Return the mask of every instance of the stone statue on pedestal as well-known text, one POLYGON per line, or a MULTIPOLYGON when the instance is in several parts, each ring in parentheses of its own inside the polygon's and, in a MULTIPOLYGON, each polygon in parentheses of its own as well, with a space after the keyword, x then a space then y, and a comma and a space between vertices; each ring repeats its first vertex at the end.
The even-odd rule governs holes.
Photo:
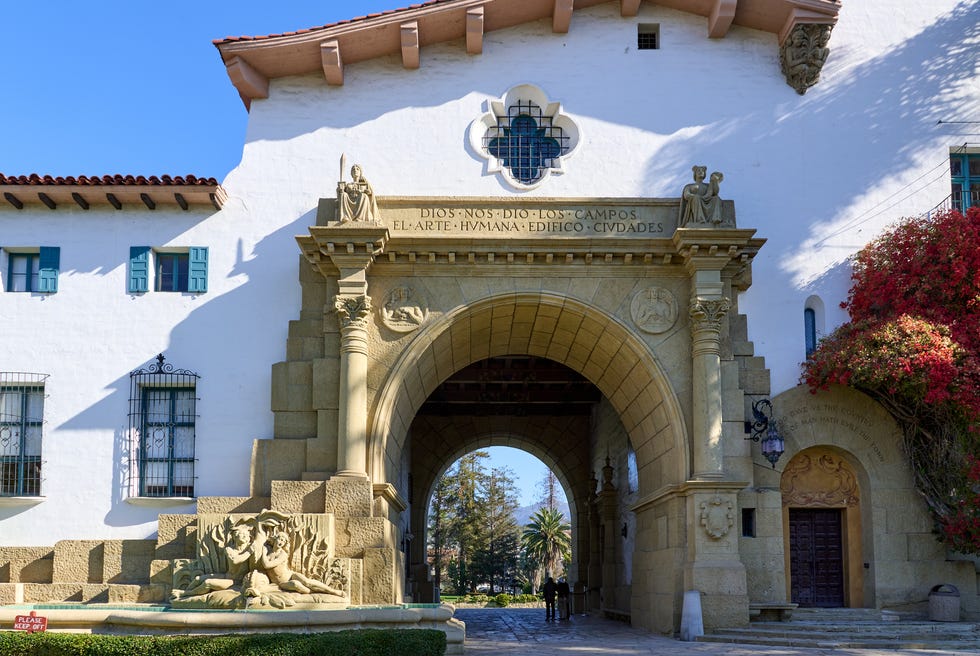
POLYGON ((351 181, 347 182, 343 179, 346 157, 342 154, 341 161, 341 177, 337 187, 337 218, 340 223, 357 222, 380 223, 380 216, 373 189, 368 181, 364 176, 360 165, 354 164, 351 168, 351 181))
POLYGON ((706 175, 706 166, 696 165, 692 167, 694 182, 687 185, 682 189, 679 227, 717 227, 723 223, 722 210, 722 199, 718 196, 720 184, 724 177, 721 172, 712 172, 708 183, 704 182, 706 175))

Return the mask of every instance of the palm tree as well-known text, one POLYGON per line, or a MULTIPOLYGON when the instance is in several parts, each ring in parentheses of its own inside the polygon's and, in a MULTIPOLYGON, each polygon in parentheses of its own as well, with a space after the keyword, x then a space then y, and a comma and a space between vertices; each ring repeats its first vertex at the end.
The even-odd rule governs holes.
POLYGON ((536 512, 531 518, 532 522, 526 525, 521 538, 521 542, 527 554, 534 560, 541 563, 546 573, 555 576, 559 563, 570 561, 571 549, 570 524, 565 523, 563 513, 557 510, 545 507, 536 512))

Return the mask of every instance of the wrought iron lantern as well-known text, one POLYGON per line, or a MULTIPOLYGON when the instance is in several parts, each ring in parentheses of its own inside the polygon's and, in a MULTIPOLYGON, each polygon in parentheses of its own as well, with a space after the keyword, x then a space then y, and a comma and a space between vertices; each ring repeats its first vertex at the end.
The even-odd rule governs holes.
POLYGON ((745 421, 745 432, 752 434, 744 439, 761 443, 761 453, 775 470, 776 463, 785 451, 785 441, 778 431, 777 423, 772 414, 772 403, 767 399, 761 399, 752 404, 753 421, 745 421))

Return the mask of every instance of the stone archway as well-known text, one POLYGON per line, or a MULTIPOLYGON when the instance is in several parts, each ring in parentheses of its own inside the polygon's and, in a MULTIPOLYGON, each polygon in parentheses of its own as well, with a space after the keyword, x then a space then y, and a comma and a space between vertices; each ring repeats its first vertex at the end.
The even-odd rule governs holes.
POLYGON ((863 393, 838 385, 814 394, 802 386, 784 392, 773 398, 773 410, 786 441, 785 474, 760 468, 757 486, 780 490, 781 503, 759 519, 780 527, 787 570, 783 588, 790 590, 788 517, 784 508, 835 508, 840 510, 846 534, 847 584, 845 605, 852 607, 899 608, 907 610, 923 603, 929 590, 938 581, 969 581, 973 586, 976 575, 974 565, 947 559, 944 546, 936 539, 933 520, 915 486, 902 447, 902 431, 882 406, 863 393), (856 492, 844 493, 854 486, 852 481, 856 481, 856 492))
MULTIPOLYGON (((328 486, 373 488, 376 513, 404 527, 412 424, 429 395, 446 379, 475 362, 508 355, 546 358, 578 372, 602 393, 604 426, 621 426, 622 443, 635 451, 637 495, 629 500, 629 521, 619 524, 615 468, 592 448, 589 469, 602 472, 602 484, 593 485, 597 520, 589 526, 602 558, 603 582, 611 580, 619 535, 631 537, 632 561, 619 569, 634 581, 626 600, 634 625, 668 633, 677 630, 684 589, 702 589, 705 627, 741 625, 748 622, 748 599, 734 520, 739 491, 746 486, 747 449, 730 438, 742 427, 743 386, 763 387, 741 315, 737 314, 737 293, 751 284, 750 262, 764 242, 752 230, 735 228, 733 203, 724 200, 721 224, 679 224, 681 199, 393 198, 378 199, 385 223, 339 222, 333 200, 321 199, 316 225, 296 241, 323 280, 304 283, 304 315, 292 330, 294 358, 277 369, 276 437, 303 438, 304 444, 261 445, 261 455, 298 453, 299 458, 256 459, 275 463, 277 471, 257 467, 252 479, 258 490, 287 467, 304 481, 328 476, 328 486), (318 327, 325 339, 312 339, 318 327)), ((621 615, 621 597, 610 600, 605 591, 598 601, 621 615)))
MULTIPOLYGON (((571 528, 572 546, 571 560, 565 564, 570 583, 580 582, 584 585, 588 580, 588 572, 581 555, 588 557, 589 542, 588 525, 590 498, 581 485, 576 490, 569 481, 580 477, 579 472, 586 463, 570 468, 567 461, 576 459, 575 448, 567 453, 574 458, 554 458, 554 453, 540 446, 561 429, 557 426, 545 427, 540 439, 535 439, 524 429, 519 433, 511 431, 518 429, 500 429, 484 434, 477 433, 462 435, 446 441, 458 445, 454 451, 448 452, 417 454, 418 449, 413 449, 412 463, 414 498, 418 502, 411 505, 411 524, 416 535, 416 543, 411 546, 410 563, 414 566, 410 573, 419 601, 430 601, 434 599, 433 581, 425 582, 429 571, 425 541, 418 538, 422 535, 428 536, 429 526, 428 508, 438 480, 455 461, 471 452, 489 447, 505 446, 521 450, 534 456, 555 473, 568 503, 569 514, 566 518, 571 528), (438 462, 438 469, 427 469, 438 462)), ((413 435, 413 446, 417 447, 426 443, 426 434, 413 435)))
MULTIPOLYGON (((623 433, 637 455, 640 495, 687 481, 690 470, 690 451, 681 408, 667 375, 649 347, 615 317, 583 301, 555 294, 529 292, 491 296, 457 308, 421 331, 403 351, 378 395, 369 443, 371 474, 375 480, 393 480, 413 430, 421 430, 415 417, 429 395, 452 374, 482 359, 515 354, 544 358, 562 364, 588 378, 606 400, 622 425, 623 433)), ((532 427, 524 418, 497 418, 476 428, 470 419, 433 426, 426 423, 448 455, 473 442, 448 440, 449 435, 462 431, 486 441, 516 439, 533 453, 552 454, 577 511, 575 518, 578 574, 584 582, 589 574, 586 556, 607 563, 621 557, 632 557, 633 587, 597 594, 594 603, 629 607, 631 598, 649 599, 648 575, 667 578, 664 571, 654 572, 656 561, 617 554, 614 541, 620 532, 613 485, 605 492, 608 502, 594 504, 590 524, 589 501, 602 500, 594 478, 601 468, 602 457, 588 443, 558 458, 555 447, 568 433, 554 418, 532 427), (604 548, 589 543, 605 533, 604 548)), ((613 581, 618 573, 607 567, 602 572, 593 567, 591 580, 613 581)), ((414 531, 421 530, 424 510, 412 509, 414 531)), ((677 584, 665 580, 663 586, 672 588, 677 584)), ((451 461, 443 457, 443 467, 451 461)), ((420 480, 413 486, 420 491, 420 480)))
POLYGON ((573 298, 542 292, 495 295, 455 309, 420 331, 401 354, 380 391, 371 423, 369 444, 371 475, 376 482, 396 478, 397 467, 412 420, 430 393, 451 374, 476 361, 495 356, 519 354, 548 358, 583 374, 607 398, 620 417, 638 457, 640 488, 650 490, 688 479, 690 468, 687 432, 680 405, 664 371, 653 352, 625 325, 599 308, 573 298))

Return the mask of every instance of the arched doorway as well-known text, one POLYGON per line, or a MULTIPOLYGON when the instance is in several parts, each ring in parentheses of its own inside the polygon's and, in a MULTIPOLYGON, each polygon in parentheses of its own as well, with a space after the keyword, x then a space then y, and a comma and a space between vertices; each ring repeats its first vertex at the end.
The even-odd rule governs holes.
POLYGON ((846 453, 829 446, 816 446, 796 454, 783 470, 780 483, 783 505, 783 534, 788 598, 802 607, 863 607, 862 494, 858 470, 846 453))
POLYGON ((478 439, 479 446, 450 461, 437 475, 429 493, 423 499, 425 535, 416 537, 421 546, 410 557, 417 571, 410 573, 410 582, 416 598, 426 599, 429 585, 439 588, 440 600, 446 600, 446 595, 485 593, 491 596, 504 591, 513 595, 540 591, 545 576, 565 576, 570 581, 577 581, 571 556, 575 535, 568 520, 575 515, 568 491, 552 468, 526 450, 499 445, 499 440, 478 439), (522 535, 530 524, 540 521, 538 535, 555 535, 553 543, 560 546, 557 559, 534 548, 526 549, 522 535))
MULTIPOLYGON (((590 466, 593 449, 592 417, 603 397, 594 385, 572 369, 545 358, 509 355, 482 360, 456 372, 434 390, 420 409, 411 425, 409 449, 414 499, 428 500, 439 478, 449 465, 465 453, 490 446, 510 446, 532 454, 553 471, 568 497, 573 537, 572 558, 567 568, 571 583, 589 581, 587 565, 589 560, 588 529, 590 498, 596 491, 590 466)), ((412 528, 415 535, 427 528, 427 503, 412 504, 412 528)), ((410 561, 416 564, 415 580, 419 582, 426 559, 425 541, 417 541, 410 561)), ((625 433, 621 430, 606 441, 610 447, 622 452, 626 441, 625 433)))
MULTIPOLYGON (((683 567, 684 550, 657 547, 656 529, 631 536, 620 516, 615 469, 611 464, 607 481, 602 469, 615 458, 625 478, 630 448, 636 454, 637 497, 686 480, 691 466, 685 424, 669 379, 650 347, 614 317, 595 306, 559 294, 530 293, 496 295, 459 307, 421 330, 401 352, 379 392, 370 430, 370 473, 374 480, 398 481, 406 469, 412 476, 411 532, 417 536, 424 526, 423 501, 438 472, 452 462, 452 456, 483 444, 516 442, 554 467, 570 494, 575 527, 588 526, 590 530, 578 530, 573 566, 584 580, 601 580, 605 585, 594 601, 616 611, 615 606, 630 607, 633 598, 650 598, 652 578, 664 595, 661 610, 671 627, 680 593, 675 578, 652 553, 659 551, 679 570, 683 567), (564 392, 537 384, 537 405, 545 408, 538 417, 468 409, 452 412, 440 387, 458 375, 460 385, 444 391, 462 392, 457 405, 466 406, 466 392, 487 382, 479 380, 479 374, 506 366, 512 371, 532 362, 543 372, 561 376, 547 385, 564 386, 564 392), (631 583, 621 584, 625 558, 630 558, 631 583), (579 406, 580 416, 566 414, 568 407, 579 406), (560 393, 578 401, 560 404, 560 393), (637 558, 633 545, 641 545, 642 558, 637 558), (627 541, 633 554, 622 555, 627 541), (564 417, 557 406, 567 406, 564 417)), ((414 559, 423 562, 420 541, 416 541, 414 559)), ((640 625, 654 620, 646 615, 633 622, 640 625)))

